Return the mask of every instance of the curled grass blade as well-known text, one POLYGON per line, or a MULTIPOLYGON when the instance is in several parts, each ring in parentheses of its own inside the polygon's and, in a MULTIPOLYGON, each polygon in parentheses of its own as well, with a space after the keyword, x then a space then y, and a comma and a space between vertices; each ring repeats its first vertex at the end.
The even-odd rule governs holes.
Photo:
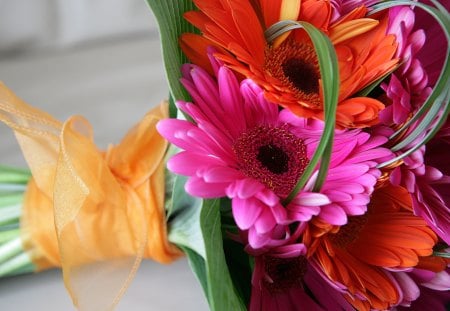
POLYGON ((292 192, 288 196, 283 203, 285 205, 289 204, 310 178, 320 162, 319 172, 314 187, 316 191, 320 189, 326 177, 331 156, 336 117, 336 113, 339 90, 339 72, 336 53, 332 44, 328 37, 315 27, 308 23, 299 21, 282 21, 275 24, 266 31, 266 39, 270 42, 283 33, 296 29, 303 28, 312 40, 318 58, 323 88, 325 124, 321 138, 317 147, 309 163, 292 192))

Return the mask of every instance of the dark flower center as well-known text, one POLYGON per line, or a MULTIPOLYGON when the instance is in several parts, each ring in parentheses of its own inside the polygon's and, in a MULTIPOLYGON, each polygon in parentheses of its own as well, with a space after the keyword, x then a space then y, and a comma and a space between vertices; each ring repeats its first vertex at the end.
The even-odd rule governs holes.
POLYGON ((280 174, 284 173, 288 171, 288 163, 289 159, 287 154, 280 148, 272 144, 267 144, 269 145, 264 145, 260 147, 257 155, 257 159, 268 169, 272 172, 276 174, 280 174))
POLYGON ((282 64, 282 68, 285 75, 293 84, 296 88, 302 91, 307 94, 315 93, 319 93, 319 82, 318 84, 319 77, 316 69, 312 63, 306 63, 303 59, 291 58, 293 59, 288 59, 282 64))
POLYGON ((269 47, 266 51, 264 68, 269 75, 276 78, 283 85, 278 87, 282 87, 288 90, 298 101, 302 105, 311 108, 320 108, 322 104, 319 92, 319 87, 320 73, 318 61, 314 48, 310 44, 298 42, 292 39, 287 39, 277 48, 269 47))
POLYGON ((349 217, 346 225, 340 227, 338 232, 335 234, 329 234, 328 236, 332 244, 336 247, 341 248, 345 248, 357 239, 368 220, 367 212, 365 215, 349 217))
POLYGON ((293 258, 279 258, 266 256, 264 260, 265 272, 266 277, 264 281, 264 286, 272 293, 282 292, 290 288, 297 287, 302 287, 302 281, 307 269, 307 261, 305 257, 301 256, 293 258))
POLYGON ((306 147, 302 139, 289 132, 286 125, 281 127, 258 126, 243 133, 235 142, 233 146, 239 168, 246 176, 256 179, 272 190, 281 197, 287 196, 295 186, 309 161, 306 152, 306 147))

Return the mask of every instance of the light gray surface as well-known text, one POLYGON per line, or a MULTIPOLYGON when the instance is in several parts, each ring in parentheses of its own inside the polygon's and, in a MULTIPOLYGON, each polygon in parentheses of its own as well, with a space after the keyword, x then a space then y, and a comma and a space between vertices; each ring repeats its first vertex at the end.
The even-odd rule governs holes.
MULTIPOLYGON (((150 36, 82 48, 54 53, 46 53, 17 56, 13 58, 0 59, 0 79, 25 101, 50 113, 60 120, 64 120, 72 114, 83 114, 93 125, 95 140, 100 147, 105 148, 110 142, 118 142, 128 129, 142 117, 145 112, 168 95, 161 58, 158 38, 150 36)), ((208 309, 200 287, 188 266, 186 260, 181 260, 172 265, 163 266, 150 262, 144 262, 130 288, 119 305, 118 310, 154 310, 158 311, 171 310, 199 311, 208 309)), ((0 310, 50 310, 74 310, 64 287, 59 271, 53 270, 36 274, 0 280, 0 310)), ((0 164, 17 165, 24 167, 25 163, 11 131, 4 125, 0 124, 1 145, 0 150, 0 164)))
MULTIPOLYGON (((119 311, 171 311, 175 310, 192 311, 208 310, 200 288, 188 267, 186 260, 182 259, 170 265, 164 266, 148 261, 143 262, 136 276, 127 292, 115 310, 119 311)), ((0 280, 0 310, 9 311, 54 311, 75 310, 62 282, 62 277, 59 270, 49 270, 37 274, 18 276, 0 280)))

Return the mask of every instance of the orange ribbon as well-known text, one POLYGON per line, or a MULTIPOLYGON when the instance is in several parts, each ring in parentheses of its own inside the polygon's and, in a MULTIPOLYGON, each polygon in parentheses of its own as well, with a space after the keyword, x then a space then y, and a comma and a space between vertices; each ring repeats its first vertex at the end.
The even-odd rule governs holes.
POLYGON ((46 113, 25 104, 0 82, 0 120, 13 129, 33 175, 25 198, 22 224, 27 242, 25 246, 33 246, 32 257, 40 269, 61 265, 66 286, 76 306, 81 310, 110 310, 116 305, 135 274, 142 258, 148 258, 163 263, 168 263, 182 255, 181 251, 168 241, 164 205, 164 157, 168 142, 157 133, 155 126, 160 119, 167 117, 167 103, 163 103, 145 116, 123 139, 117 146, 110 146, 106 152, 99 151, 93 143, 91 126, 84 118, 75 115, 62 124, 46 113))

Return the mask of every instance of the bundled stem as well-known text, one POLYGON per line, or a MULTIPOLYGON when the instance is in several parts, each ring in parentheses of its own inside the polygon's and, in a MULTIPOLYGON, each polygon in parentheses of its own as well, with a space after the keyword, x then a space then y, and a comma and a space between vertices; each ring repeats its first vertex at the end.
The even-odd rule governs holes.
POLYGON ((23 247, 20 226, 20 218, 22 210, 22 204, 24 192, 29 179, 31 175, 28 170, 19 169, 2 166, 0 166, 0 277, 33 272, 35 269, 30 257, 25 251, 23 247))

